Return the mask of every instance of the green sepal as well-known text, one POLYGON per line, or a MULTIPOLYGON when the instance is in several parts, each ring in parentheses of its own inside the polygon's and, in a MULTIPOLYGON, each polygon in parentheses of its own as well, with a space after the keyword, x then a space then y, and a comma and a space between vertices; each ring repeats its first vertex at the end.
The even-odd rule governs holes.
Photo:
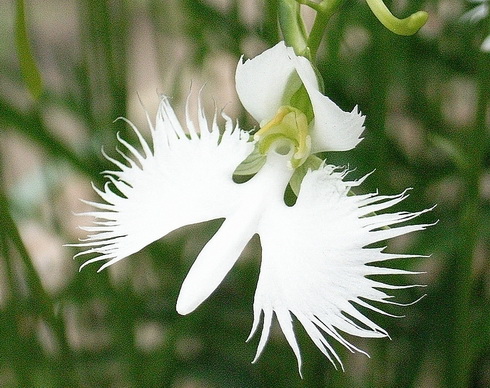
POLYGON ((296 92, 292 96, 290 100, 290 104, 289 105, 297 109, 305 114, 307 118, 308 123, 312 121, 314 117, 314 113, 312 104, 307 91, 303 83, 296 92))
POLYGON ((252 175, 258 172, 266 162, 266 155, 262 154, 259 150, 258 144, 256 142, 254 149, 250 155, 235 169, 233 175, 242 176, 252 175))
POLYGON ((300 191, 301 184, 304 177, 308 171, 313 170, 311 171, 317 170, 322 166, 323 162, 320 158, 314 155, 310 155, 303 164, 296 168, 293 174, 289 183, 292 190, 297 197, 300 191))

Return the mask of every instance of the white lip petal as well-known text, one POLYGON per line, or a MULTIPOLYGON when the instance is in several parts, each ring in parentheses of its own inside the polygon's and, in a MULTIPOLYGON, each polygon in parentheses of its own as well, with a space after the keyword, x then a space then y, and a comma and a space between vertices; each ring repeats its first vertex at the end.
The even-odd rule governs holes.
POLYGON ((184 315, 188 314, 195 310, 219 285, 232 267, 255 232, 257 222, 256 218, 251 220, 243 211, 241 214, 234 214, 225 220, 221 227, 203 249, 193 264, 182 285, 177 302, 176 309, 179 314, 184 315))
MULTIPOLYGON (((383 337, 389 334, 355 308, 356 304, 384 313, 365 301, 388 303, 390 296, 383 291, 384 283, 366 277, 373 275, 410 273, 403 270, 379 267, 367 264, 409 256, 384 253, 382 249, 365 247, 391 237, 423 229, 428 225, 419 225, 395 227, 386 231, 382 229, 413 218, 421 213, 400 213, 369 215, 369 209, 376 205, 379 210, 383 210, 402 200, 406 196, 379 196, 375 194, 360 196, 347 195, 351 186, 356 186, 359 182, 344 182, 345 172, 336 170, 333 166, 324 166, 319 170, 308 173, 304 178, 296 204, 290 208, 282 204, 266 209, 258 228, 262 246, 262 263, 254 303, 254 329, 263 310, 270 317, 271 311, 282 315, 282 327, 293 349, 297 353, 291 337, 290 328, 285 322, 285 311, 296 316, 319 349, 335 364, 342 365, 333 348, 326 342, 325 333, 352 351, 360 351, 343 338, 339 331, 362 337, 383 337)), ((387 285, 386 289, 401 288, 402 286, 387 285)), ((268 332, 262 332, 262 339, 267 337, 268 332)), ((298 356, 298 366, 302 362, 298 356)))
POLYGON ((248 141, 249 135, 236 128, 228 121, 221 140, 219 130, 214 120, 210 127, 204 120, 200 120, 200 135, 195 134, 195 128, 189 128, 191 135, 189 139, 185 134, 166 98, 162 98, 158 112, 156 126, 151 128, 154 151, 152 151, 137 129, 132 126, 140 141, 143 153, 139 152, 121 138, 120 141, 129 152, 129 156, 122 154, 125 164, 108 157, 120 170, 106 172, 109 181, 102 190, 95 189, 104 202, 92 204, 98 209, 84 214, 95 217, 94 226, 85 228, 89 232, 93 232, 87 238, 74 246, 88 248, 77 255, 95 254, 95 257, 85 262, 82 266, 97 261, 103 260, 107 261, 100 270, 138 251, 147 245, 174 230, 186 225, 227 216, 234 205, 233 201, 236 196, 237 186, 232 179, 232 174, 237 166, 253 150, 253 144, 248 141))
POLYGON ((272 204, 283 201, 284 192, 293 172, 289 168, 287 163, 293 152, 292 148, 288 155, 278 154, 273 148, 268 156, 265 164, 259 172, 247 183, 236 185, 237 190, 235 206, 213 238, 207 243, 193 264, 182 285, 177 302, 177 312, 184 315, 191 312, 207 299, 218 286, 237 260, 250 238, 256 233, 259 222, 265 210, 272 204))
POLYGON ((283 100, 286 87, 295 69, 294 64, 291 60, 291 49, 286 47, 283 41, 252 59, 248 59, 244 63, 242 58, 238 63, 235 77, 237 93, 244 107, 259 123, 272 119, 279 107, 283 104, 283 100))
MULTIPOLYGON (((412 287, 386 284, 371 276, 410 274, 414 272, 372 265, 379 262, 419 256, 392 254, 371 246, 384 240, 427 228, 425 224, 405 225, 423 212, 399 212, 379 214, 406 199, 406 193, 390 196, 374 194, 349 195, 350 189, 362 183, 365 177, 355 181, 345 181, 346 172, 325 164, 304 176, 295 206, 287 207, 284 202, 284 193, 293 173, 291 162, 295 149, 291 141, 282 138, 269 146, 265 165, 246 183, 236 184, 231 178, 238 165, 252 153, 255 145, 248 134, 242 131, 227 118, 224 132, 220 133, 215 117, 209 125, 199 103, 198 110, 198 130, 186 114, 186 129, 181 125, 166 98, 162 98, 155 125, 150 124, 153 147, 146 142, 137 128, 129 122, 139 139, 141 151, 118 137, 126 152, 118 151, 123 161, 106 156, 119 170, 105 172, 108 181, 102 189, 93 188, 101 199, 101 203, 85 201, 95 209, 82 214, 94 218, 92 226, 81 227, 89 236, 73 246, 84 248, 77 256, 92 255, 81 267, 93 262, 105 261, 100 270, 140 250, 150 243, 183 226, 219 218, 225 219, 221 227, 199 254, 182 284, 176 307, 179 314, 189 314, 213 293, 230 270, 253 235, 259 233, 262 247, 262 260, 253 307, 254 319, 250 336, 257 331, 263 312, 264 319, 254 363, 266 345, 274 314, 296 357, 301 375, 301 354, 294 332, 292 319, 297 319, 315 344, 335 366, 343 368, 341 360, 327 339, 333 338, 349 350, 363 352, 343 338, 343 333, 368 338, 387 337, 388 333, 360 311, 357 305, 385 315, 391 315, 370 303, 392 303, 388 290, 412 287)), ((293 49, 281 42, 253 59, 238 63, 236 74, 237 92, 245 108, 260 123, 273 119, 280 107, 291 102, 292 94, 304 85, 312 105, 314 117, 309 126, 312 152, 350 150, 361 141, 364 119, 355 106, 352 112, 345 112, 320 92, 314 69, 306 58, 295 56, 293 49)))
POLYGON ((296 357, 298 365, 298 369, 301 377, 301 366, 302 362, 299 347, 294 333, 291 314, 286 306, 282 307, 280 305, 274 310, 276 314, 280 326, 288 343, 292 349, 296 357))

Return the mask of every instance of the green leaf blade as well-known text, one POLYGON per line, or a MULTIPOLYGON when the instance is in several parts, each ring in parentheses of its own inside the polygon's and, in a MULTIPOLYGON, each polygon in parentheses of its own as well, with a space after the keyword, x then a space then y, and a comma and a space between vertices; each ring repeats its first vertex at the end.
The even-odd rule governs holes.
POLYGON ((33 56, 28 36, 25 15, 24 4, 23 0, 17 0, 16 3, 15 38, 15 43, 19 61, 22 76, 27 88, 33 97, 37 100, 40 98, 43 89, 41 76, 33 56))

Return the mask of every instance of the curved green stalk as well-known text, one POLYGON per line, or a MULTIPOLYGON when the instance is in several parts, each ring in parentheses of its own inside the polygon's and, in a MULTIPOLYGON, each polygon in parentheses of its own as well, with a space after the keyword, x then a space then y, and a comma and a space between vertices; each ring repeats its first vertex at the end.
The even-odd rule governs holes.
MULTIPOLYGON (((279 4, 278 14, 279 18, 279 22, 284 39, 287 45, 293 47, 297 55, 302 55, 314 60, 328 22, 333 15, 338 9, 344 0, 323 0, 318 3, 311 0, 281 0, 279 4), (300 12, 300 4, 305 5, 316 11, 316 17, 309 36, 305 29, 300 12)), ((421 11, 416 12, 406 18, 402 19, 395 17, 381 0, 366 0, 372 11, 382 24, 391 31, 399 35, 413 35, 425 24, 428 18, 427 12, 421 11)))
POLYGON ((421 11, 416 12, 406 18, 402 19, 395 17, 381 0, 366 0, 373 13, 384 26, 391 31, 399 35, 403 35, 407 36, 415 34, 426 22, 428 18, 427 12, 421 11))

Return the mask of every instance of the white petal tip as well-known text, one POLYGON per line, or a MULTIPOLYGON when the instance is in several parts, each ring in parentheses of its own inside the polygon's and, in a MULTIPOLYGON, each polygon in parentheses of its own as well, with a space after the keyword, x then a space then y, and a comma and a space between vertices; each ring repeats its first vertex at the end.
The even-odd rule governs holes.
POLYGON ((187 315, 193 311, 187 306, 182 306, 182 304, 177 303, 176 308, 177 313, 181 315, 187 315))
POLYGON ((197 305, 189 300, 189 298, 183 298, 180 294, 177 300, 176 307, 176 309, 177 313, 181 315, 187 315, 194 311, 197 307, 197 305))
POLYGON ((191 311, 184 310, 180 308, 177 307, 176 310, 178 314, 184 316, 189 314, 190 312, 191 311))

